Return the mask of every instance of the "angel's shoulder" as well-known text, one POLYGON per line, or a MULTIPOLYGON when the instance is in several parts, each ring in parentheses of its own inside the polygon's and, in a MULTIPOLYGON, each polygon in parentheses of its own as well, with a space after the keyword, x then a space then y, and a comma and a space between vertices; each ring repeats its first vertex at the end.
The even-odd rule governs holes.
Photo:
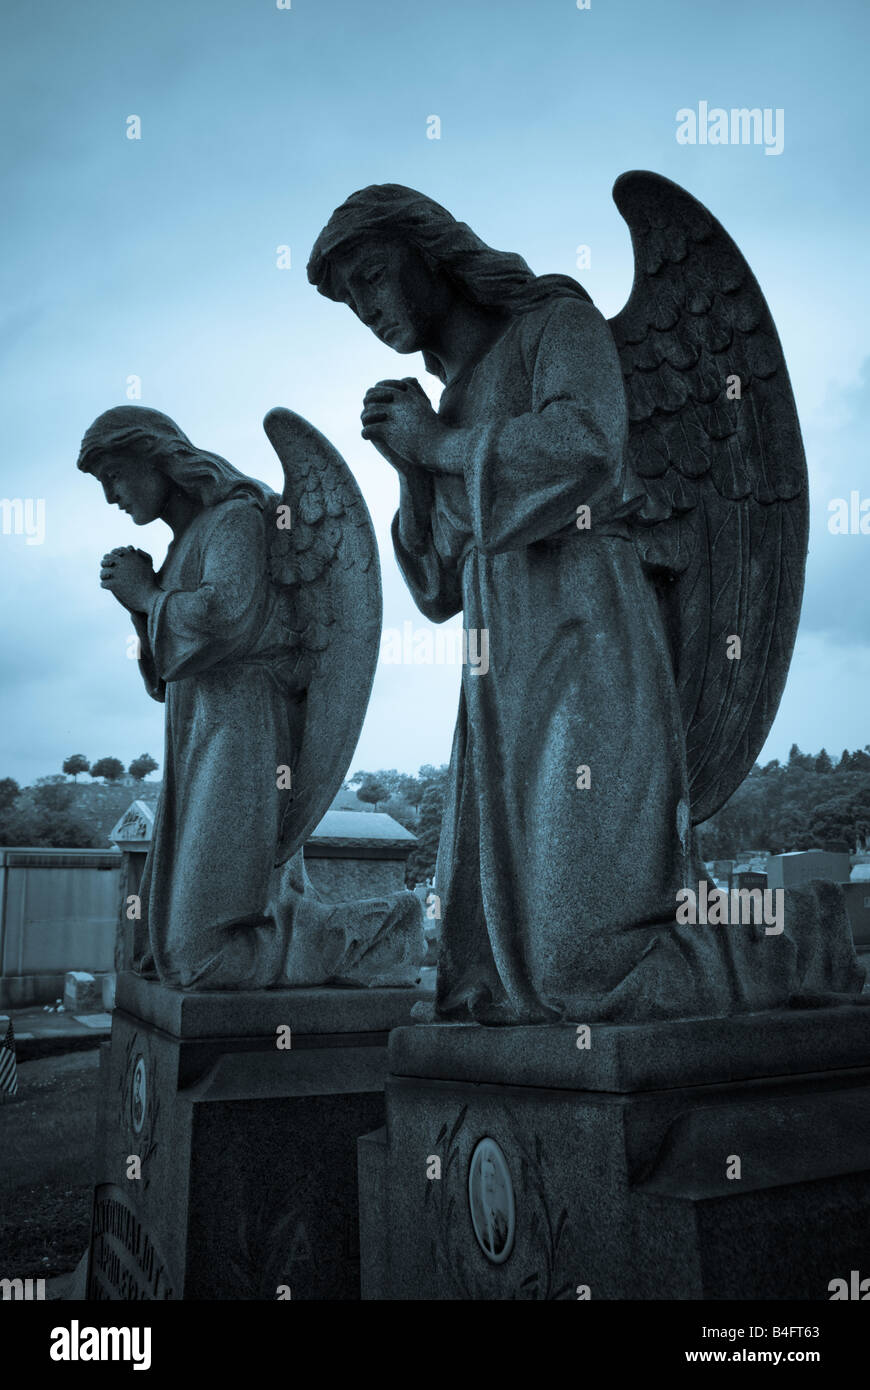
POLYGON ((251 495, 236 495, 223 500, 208 508, 203 515, 202 539, 205 545, 213 544, 235 547, 261 543, 264 533, 265 523, 263 503, 251 495))
POLYGON ((239 494, 224 499, 208 509, 212 524, 216 525, 236 523, 252 522, 263 515, 263 505, 260 500, 250 495, 239 494))
POLYGON ((593 303, 578 296, 559 295, 550 297, 523 315, 521 330, 524 351, 534 356, 540 351, 570 351, 573 345, 578 351, 588 351, 589 347, 601 341, 609 342, 610 336, 607 322, 593 303))

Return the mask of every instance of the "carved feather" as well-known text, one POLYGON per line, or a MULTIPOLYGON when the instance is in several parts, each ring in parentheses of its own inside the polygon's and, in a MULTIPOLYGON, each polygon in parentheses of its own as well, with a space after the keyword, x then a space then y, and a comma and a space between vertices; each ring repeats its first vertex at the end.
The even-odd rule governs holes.
POLYGON ((635 257, 635 279, 627 305, 610 323, 622 364, 630 423, 629 458, 647 490, 647 503, 635 520, 638 549, 658 583, 662 615, 670 640, 685 730, 693 823, 703 822, 724 804, 754 764, 776 714, 791 658, 801 606, 809 524, 807 468, 796 410, 780 342, 765 299, 741 252, 709 211, 676 184, 650 172, 631 172, 618 178, 613 197, 630 230, 635 257))
POLYGON ((290 508, 290 529, 275 527, 269 542, 269 566, 272 579, 283 595, 287 641, 307 662, 308 678, 300 740, 292 768, 292 783, 276 863, 285 862, 304 843, 323 816, 340 787, 360 735, 378 659, 382 605, 376 539, 364 499, 343 458, 320 432, 293 411, 276 407, 265 416, 264 429, 281 462, 285 480, 281 502, 290 508))

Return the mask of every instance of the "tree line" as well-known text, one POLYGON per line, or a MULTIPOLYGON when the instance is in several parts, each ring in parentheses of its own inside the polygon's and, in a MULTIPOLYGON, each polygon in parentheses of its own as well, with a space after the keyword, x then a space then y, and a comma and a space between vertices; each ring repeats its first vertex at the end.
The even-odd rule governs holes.
MULTIPOLYGON (((63 848, 105 848, 96 835, 93 823, 75 789, 79 776, 88 772, 93 779, 102 779, 104 785, 116 785, 125 772, 120 758, 103 757, 91 763, 82 753, 65 758, 61 773, 39 778, 31 785, 23 788, 12 778, 0 778, 0 844, 12 847, 63 848)), ((159 766, 150 754, 144 753, 131 761, 126 771, 139 783, 159 766)))
MULTIPOLYGON (((870 743, 855 751, 845 749, 836 761, 825 751, 805 753, 794 743, 787 760, 756 764, 726 805, 698 829, 699 850, 704 859, 735 858, 743 849, 763 849, 774 853, 815 848, 854 852, 870 848, 870 743)), ((101 758, 90 764, 83 754, 72 755, 63 762, 64 776, 43 777, 23 790, 12 778, 0 779, 0 844, 87 848, 93 844, 92 832, 77 802, 73 784, 85 771, 111 785, 123 775, 123 765, 118 758, 101 758)), ((355 792, 360 802, 390 815, 419 839, 408 861, 408 884, 430 880, 434 875, 447 779, 447 766, 422 765, 416 775, 391 770, 357 771, 344 785, 355 792)), ((130 763, 128 773, 140 781, 159 765, 144 753, 130 763)))
POLYGON ((699 846, 703 859, 732 858, 745 848, 762 849, 777 853, 817 848, 853 852, 867 850, 870 837, 870 744, 852 752, 846 748, 835 762, 824 748, 816 754, 803 752, 793 743, 786 763, 775 759, 763 765, 757 763, 724 807, 698 829, 699 846))

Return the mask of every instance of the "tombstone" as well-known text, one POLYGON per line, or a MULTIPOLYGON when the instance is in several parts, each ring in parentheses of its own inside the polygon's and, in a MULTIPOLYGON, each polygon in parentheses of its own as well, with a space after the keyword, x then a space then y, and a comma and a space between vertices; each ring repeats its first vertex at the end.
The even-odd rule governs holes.
POLYGON ((772 889, 789 887, 809 882, 816 879, 823 879, 843 884, 849 881, 851 861, 848 853, 814 849, 805 851, 795 851, 771 856, 768 862, 768 886, 772 889))
POLYGON ((730 888, 735 891, 759 889, 764 890, 768 885, 768 878, 766 873, 744 866, 739 866, 734 869, 731 877, 730 888))
POLYGON ((592 1024, 587 1035, 576 1025, 488 1029, 469 1025, 419 1025, 392 1033, 387 1091, 388 1124, 359 1142, 363 1297, 388 1300, 825 1299, 832 1276, 866 1266, 870 1216, 870 1009, 856 1005, 631 1025, 592 1024))
POLYGON ((109 838, 122 853, 122 864, 120 880, 119 925, 115 949, 115 974, 130 969, 132 962, 133 935, 132 928, 142 876, 152 835, 156 803, 140 798, 132 802, 110 832, 109 838))
POLYGON ((356 1139, 384 1122, 388 1032, 411 1019, 411 1007, 424 993, 414 989, 314 989, 186 993, 126 972, 118 977, 111 1043, 101 1056, 101 1105, 87 1293, 91 1299, 352 1300, 360 1297, 356 1139))
POLYGON ((65 976, 64 985, 64 1007, 66 1011, 76 1014, 98 1013, 103 1011, 103 976, 98 977, 91 972, 81 971, 68 971, 65 976))

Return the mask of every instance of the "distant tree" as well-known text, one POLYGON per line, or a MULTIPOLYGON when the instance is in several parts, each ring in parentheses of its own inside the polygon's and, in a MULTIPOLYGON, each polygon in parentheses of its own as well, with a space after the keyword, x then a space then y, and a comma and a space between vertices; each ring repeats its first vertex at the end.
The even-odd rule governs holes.
POLYGON ((74 790, 62 776, 39 779, 33 786, 24 789, 0 815, 0 842, 9 845, 60 848, 94 847, 96 843, 93 832, 81 817, 74 803, 74 790))
POLYGON ((419 808, 424 789, 423 783, 418 777, 411 774, 402 774, 399 779, 397 794, 405 800, 416 812, 419 808))
MULTIPOLYGON (((382 769, 372 772, 359 770, 350 780, 348 785, 353 789, 357 789, 361 786, 367 787, 376 782, 386 789, 386 796, 378 799, 386 800, 387 796, 400 795, 403 780, 408 774, 401 774, 395 769, 382 769)), ((366 796, 359 799, 370 800, 366 796)))
POLYGON ((391 790, 385 781, 381 779, 380 774, 373 774, 365 773, 356 791, 357 798, 365 803, 373 805, 376 811, 380 803, 385 801, 391 796, 391 790))
POLYGON ((141 781, 158 768, 158 764, 151 755, 144 753, 130 762, 128 769, 128 773, 138 781, 141 781))
POLYGON ((15 800, 18 796, 21 790, 18 783, 14 779, 6 777, 0 780, 0 812, 5 811, 15 800))
POLYGON ((62 769, 63 773, 73 776, 74 780, 77 781, 77 775, 88 772, 90 765, 88 759, 82 753, 77 753, 65 759, 62 765, 62 769))
POLYGON ((821 774, 826 774, 833 771, 833 765, 831 759, 826 750, 823 747, 815 760, 815 772, 821 774))
POLYGON ((108 784, 117 781, 124 775, 124 768, 122 762, 116 757, 103 757, 92 764, 90 771, 92 777, 97 778, 102 777, 108 784))
POLYGON ((821 848, 816 839, 812 834, 805 832, 795 837, 792 845, 792 849, 798 851, 804 851, 816 848, 821 848))
POLYGON ((395 795, 389 797, 386 801, 380 804, 380 811, 389 815, 406 829, 416 833, 418 814, 412 806, 404 797, 395 795))
POLYGON ((790 769, 797 767, 810 770, 814 768, 814 759, 812 755, 802 753, 797 744, 793 743, 790 750, 788 764, 790 769))
POLYGON ((834 770, 839 773, 850 770, 851 760, 851 756, 848 750, 844 748, 840 759, 834 770))
POLYGON ((409 856, 406 879, 410 886, 434 877, 444 809, 444 785, 430 780, 426 784, 421 800, 416 830, 418 842, 409 856))

